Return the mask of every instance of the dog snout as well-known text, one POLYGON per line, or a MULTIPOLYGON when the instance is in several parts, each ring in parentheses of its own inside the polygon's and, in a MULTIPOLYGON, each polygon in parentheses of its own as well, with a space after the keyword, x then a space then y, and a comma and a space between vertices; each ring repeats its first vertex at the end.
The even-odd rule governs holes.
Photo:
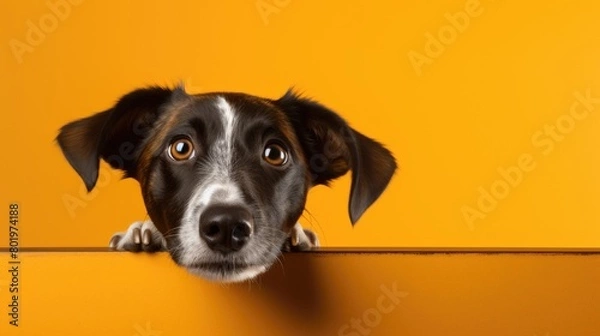
POLYGON ((200 236, 212 250, 220 252, 224 254, 239 251, 248 241, 253 232, 253 222, 251 213, 242 206, 234 205, 214 205, 207 208, 200 216, 200 236))

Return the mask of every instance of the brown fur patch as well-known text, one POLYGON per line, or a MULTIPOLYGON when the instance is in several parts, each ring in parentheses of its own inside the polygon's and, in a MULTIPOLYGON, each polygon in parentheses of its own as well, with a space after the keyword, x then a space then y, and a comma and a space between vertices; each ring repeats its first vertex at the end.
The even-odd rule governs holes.
POLYGON ((179 121, 179 117, 184 109, 189 104, 189 100, 185 102, 172 102, 165 106, 165 114, 163 118, 157 122, 153 128, 152 133, 148 138, 144 145, 138 161, 138 164, 136 173, 136 177, 143 186, 147 182, 144 180, 148 177, 148 168, 152 160, 153 154, 159 151, 168 133, 179 121))

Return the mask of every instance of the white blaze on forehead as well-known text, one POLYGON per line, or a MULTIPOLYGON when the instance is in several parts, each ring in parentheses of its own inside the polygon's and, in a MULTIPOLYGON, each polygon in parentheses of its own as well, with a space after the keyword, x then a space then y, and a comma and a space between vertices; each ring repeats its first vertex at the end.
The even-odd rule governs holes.
POLYGON ((198 200, 200 204, 206 205, 215 199, 222 201, 231 201, 240 198, 239 188, 234 182, 231 177, 232 169, 234 139, 233 138, 234 129, 236 122, 236 117, 234 109, 223 96, 217 96, 215 104, 219 112, 222 125, 222 132, 220 137, 216 139, 211 149, 211 154, 209 157, 210 174, 198 188, 199 193, 198 200))
POLYGON ((218 157, 219 161, 225 163, 226 169, 225 173, 230 174, 232 156, 233 154, 233 131, 236 119, 233 107, 222 96, 218 96, 216 105, 220 112, 224 130, 222 139, 217 140, 215 144, 215 155, 218 157))

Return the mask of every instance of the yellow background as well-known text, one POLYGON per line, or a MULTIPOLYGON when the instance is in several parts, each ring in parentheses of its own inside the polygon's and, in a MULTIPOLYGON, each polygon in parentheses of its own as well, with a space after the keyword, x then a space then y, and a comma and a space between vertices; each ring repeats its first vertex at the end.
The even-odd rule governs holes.
MULTIPOLYGON (((115 1, 109 2, 86 0, 70 9, 70 13, 19 61, 10 47, 15 39, 25 43, 30 21, 39 28, 40 20, 53 12, 45 1, 8 0, 0 3, 0 47, 2 119, 0 133, 3 148, 0 179, 0 205, 17 202, 21 205, 21 246, 105 246, 113 233, 146 216, 137 183, 132 180, 118 181, 117 175, 103 168, 101 186, 90 196, 82 192, 83 184, 53 142, 58 128, 69 121, 109 108, 118 97, 142 85, 186 82, 191 93, 216 90, 239 91, 276 98, 292 85, 341 113, 356 129, 385 143, 395 154, 402 168, 384 194, 353 229, 347 217, 349 178, 342 179, 330 189, 320 187, 311 191, 303 224, 315 229, 326 246, 600 246, 599 104, 546 156, 532 143, 532 136, 567 113, 576 100, 573 93, 590 91, 593 97, 600 97, 600 3, 589 1, 524 2, 480 0, 478 16, 470 18, 469 25, 418 73, 408 57, 410 51, 425 54, 426 34, 436 35, 450 25, 445 13, 463 12, 468 1, 283 1, 115 1), (516 165, 521 155, 530 153, 537 165, 486 217, 469 226, 460 211, 463 206, 476 207, 480 186, 488 190, 499 177, 498 168, 516 165), (264 19, 257 8, 257 2, 279 7, 264 19), (63 198, 80 198, 80 205, 70 215, 63 198)), ((0 230, 0 246, 8 245, 7 230, 0 230)))
MULTIPOLYGON (((18 63, 10 43, 25 41, 30 21, 35 25, 53 12, 45 1, 6 0, 0 3, 0 48, 2 117, 0 139, 4 145, 0 167, 0 207, 19 202, 21 247, 106 246, 111 234, 146 216, 136 181, 120 180, 104 164, 98 190, 87 196, 82 183, 53 142, 57 129, 65 123, 105 109, 128 90, 151 84, 173 84, 183 79, 192 93, 226 89, 277 98, 291 85, 340 112, 354 127, 386 144, 395 153, 402 168, 385 193, 353 229, 347 217, 349 178, 340 179, 331 189, 320 187, 311 191, 303 224, 316 230, 325 246, 351 247, 438 246, 511 246, 600 247, 599 104, 546 156, 531 138, 569 113, 578 92, 600 98, 600 3, 567 1, 535 2, 481 0, 476 14, 439 55, 417 69, 409 61, 409 52, 426 54, 427 35, 450 29, 447 15, 463 11, 470 1, 301 1, 297 0, 191 1, 82 1, 18 63), (487 190, 501 177, 497 169, 512 166, 529 153, 536 165, 485 218, 468 225, 460 210, 465 206, 476 208, 480 186, 487 190), (264 20, 256 4, 277 6, 264 20), (64 198, 81 200, 70 214, 64 198)), ((270 271, 253 282, 236 285, 213 284, 185 273, 164 254, 152 255, 121 253, 21 253, 21 328, 13 329, 7 323, 9 272, 0 271, 1 335, 154 335, 139 332, 150 329, 162 335, 268 333, 291 335, 337 335, 342 326, 375 306, 383 286, 396 286, 408 294, 372 331, 372 335, 598 335, 599 255, 467 254, 337 254, 320 252, 307 254, 287 254, 270 271)), ((0 247, 8 244, 7 230, 0 230, 0 247)), ((8 254, 4 253, 0 265, 8 265, 8 254)))
MULTIPOLYGON (((164 336, 208 335, 363 336, 369 335, 444 336, 592 336, 600 334, 600 255, 546 254, 370 254, 350 255, 323 253, 285 254, 281 265, 277 264, 267 273, 251 283, 230 285, 214 284, 193 276, 171 262, 166 253, 151 255, 124 253, 34 253, 21 256, 21 272, 20 328, 10 327, 3 308, 0 323, 0 335, 24 335, 63 336, 67 335, 164 336), (400 292, 393 310, 372 321, 367 334, 342 328, 354 319, 371 318, 379 299, 386 292, 382 287, 400 292)), ((2 291, 0 298, 2 305, 9 303, 8 293, 2 291)), ((9 283, 8 274, 3 271, 0 275, 3 284, 9 283)), ((3 266, 8 259, 0 256, 0 262, 3 266)), ((384 303, 389 310, 390 300, 384 303)))

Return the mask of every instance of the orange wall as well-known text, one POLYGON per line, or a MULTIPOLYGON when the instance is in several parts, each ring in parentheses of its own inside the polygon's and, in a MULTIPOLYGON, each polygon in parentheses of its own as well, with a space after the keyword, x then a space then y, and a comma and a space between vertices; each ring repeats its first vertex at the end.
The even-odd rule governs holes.
MULTIPOLYGON (((352 228, 345 214, 350 181, 344 177, 330 189, 320 187, 312 191, 304 224, 315 229, 327 246, 600 246, 600 188, 598 148, 600 144, 600 57, 600 3, 561 0, 548 2, 449 0, 430 2, 412 0, 387 2, 266 0, 232 1, 113 1, 108 5, 102 1, 78 0, 78 4, 56 9, 47 4, 61 1, 11 1, 0 3, 0 48, 2 117, 0 139, 4 143, 0 179, 0 207, 15 201, 21 204, 21 246, 105 246, 111 234, 146 216, 136 182, 118 180, 117 175, 104 168, 100 188, 89 196, 82 192, 83 184, 68 165, 53 142, 57 129, 65 123, 109 107, 119 96, 139 86, 186 81, 189 91, 232 90, 276 98, 292 85, 332 107, 363 132, 384 142, 396 154, 402 169, 378 203, 352 228), (509 187, 499 171, 518 165, 522 176, 509 187), (493 187, 499 200, 478 205, 478 200, 493 187), (558 122, 558 135, 548 134, 558 122), (471 211, 470 220, 466 220, 463 211, 471 211), (74 202, 70 210, 64 200, 74 202), (586 94, 593 100, 584 104, 586 94)), ((7 246, 6 230, 0 230, 0 246, 7 246)))
MULTIPOLYGON (((547 254, 336 254, 330 253, 286 254, 281 262, 254 282, 234 285, 214 284, 192 276, 173 264, 165 253, 153 256, 124 253, 21 253, 21 273, 20 324, 18 328, 10 326, 3 307, 0 322, 0 335, 28 335, 60 336, 81 335, 150 336, 221 335, 328 335, 351 336, 370 335, 519 336, 591 336, 600 334, 600 255, 547 254), (353 320, 364 329, 353 329, 353 320), (388 292, 396 292, 389 300, 388 292)), ((0 283, 9 284, 8 272, 0 273, 0 283)), ((2 289, 0 303, 9 305, 8 296, 2 289)), ((0 264, 5 265, 8 258, 0 257, 0 264)))

